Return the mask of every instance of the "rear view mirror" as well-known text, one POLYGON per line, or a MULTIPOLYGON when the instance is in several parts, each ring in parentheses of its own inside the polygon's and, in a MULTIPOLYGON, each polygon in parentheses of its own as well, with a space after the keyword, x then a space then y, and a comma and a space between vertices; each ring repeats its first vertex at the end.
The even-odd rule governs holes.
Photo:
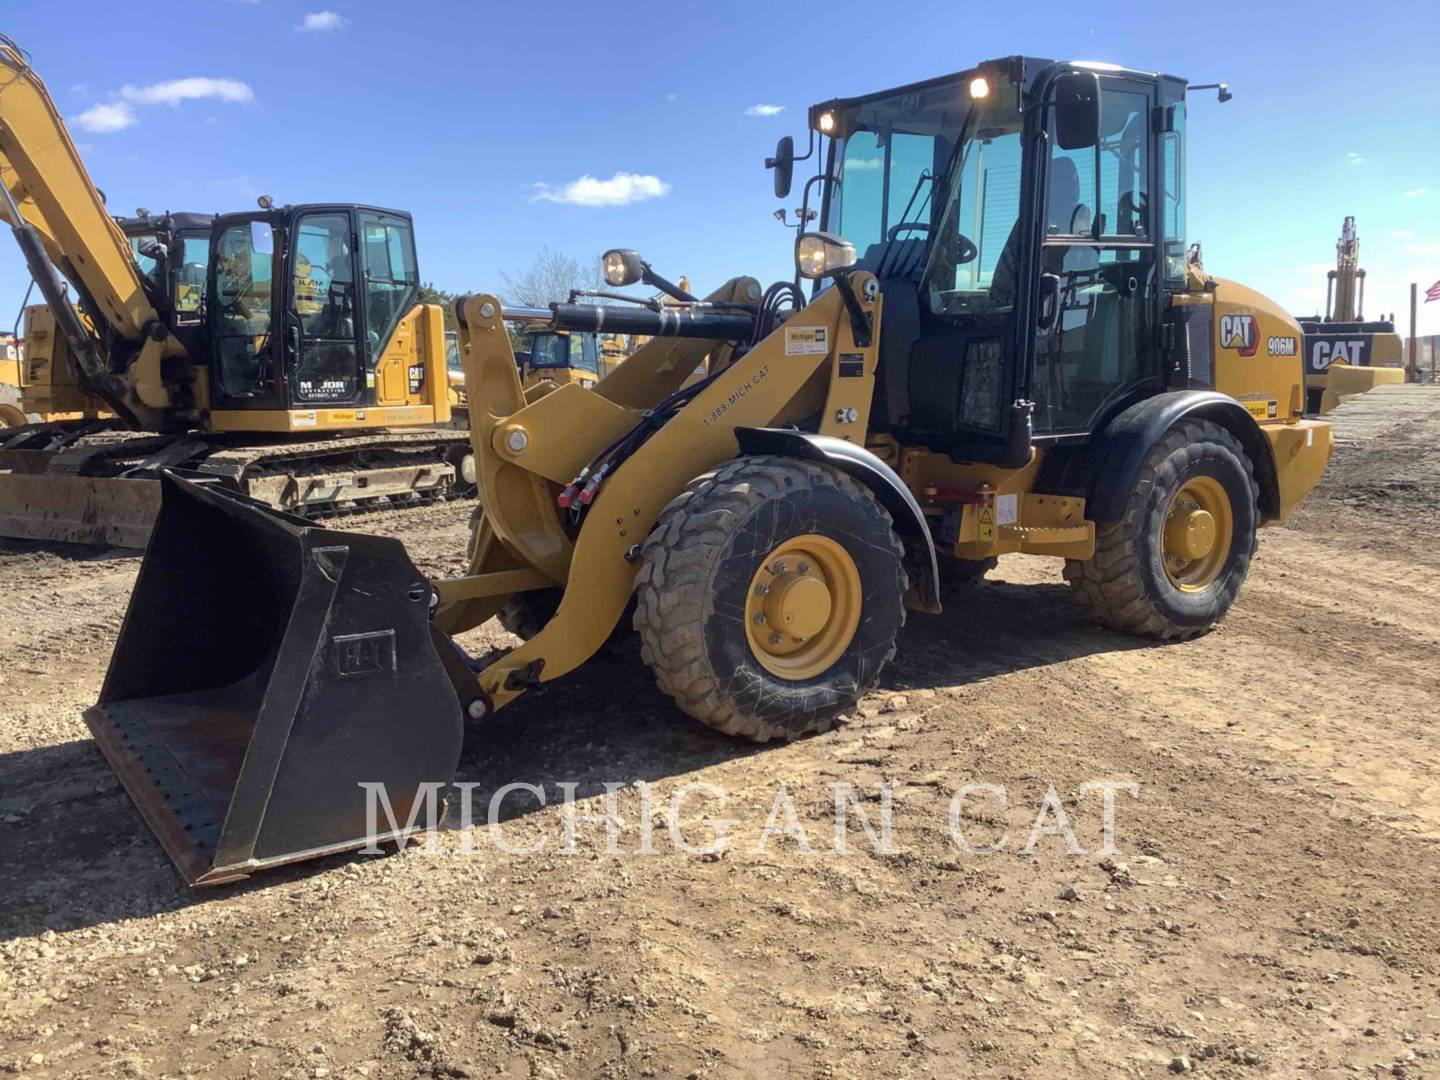
POLYGON ((776 198, 786 198, 791 190, 795 157, 794 142, 793 137, 787 135, 779 139, 774 157, 766 158, 766 167, 774 170, 774 191, 776 198))
POLYGON ((273 251, 272 230, 268 222, 259 221, 250 222, 251 246, 253 252, 262 255, 271 255, 273 251))
POLYGON ((1059 76, 1055 83, 1054 96, 1056 145, 1063 150, 1074 150, 1095 146, 1099 137, 1099 94, 1098 77, 1091 71, 1070 71, 1059 76))

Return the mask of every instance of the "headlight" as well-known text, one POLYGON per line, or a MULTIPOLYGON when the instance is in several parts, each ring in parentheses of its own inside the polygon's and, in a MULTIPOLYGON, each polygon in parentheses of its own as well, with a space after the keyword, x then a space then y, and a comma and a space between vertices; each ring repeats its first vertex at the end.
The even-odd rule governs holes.
POLYGON ((643 263, 637 251, 629 249, 612 249, 603 254, 603 273, 607 284, 613 287, 628 286, 642 279, 643 263))
POLYGON ((818 128, 821 133, 828 135, 833 133, 835 129, 835 115, 828 111, 821 114, 818 119, 818 128))
POLYGON ((856 261, 855 247, 838 235, 820 232, 804 233, 798 238, 796 248, 796 262, 800 275, 809 279, 817 279, 835 271, 854 265, 856 261))

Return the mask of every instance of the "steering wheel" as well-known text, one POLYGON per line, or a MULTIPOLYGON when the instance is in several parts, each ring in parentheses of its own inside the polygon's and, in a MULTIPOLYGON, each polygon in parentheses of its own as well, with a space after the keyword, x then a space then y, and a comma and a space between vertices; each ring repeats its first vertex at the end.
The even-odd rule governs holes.
POLYGON ((895 241, 899 233, 905 231, 916 231, 928 233, 932 230, 928 222, 903 222, 890 228, 887 233, 886 239, 891 242, 895 241))
POLYGON ((978 247, 972 240, 963 234, 957 234, 955 245, 956 249, 956 266, 963 265, 975 260, 978 255, 978 247))

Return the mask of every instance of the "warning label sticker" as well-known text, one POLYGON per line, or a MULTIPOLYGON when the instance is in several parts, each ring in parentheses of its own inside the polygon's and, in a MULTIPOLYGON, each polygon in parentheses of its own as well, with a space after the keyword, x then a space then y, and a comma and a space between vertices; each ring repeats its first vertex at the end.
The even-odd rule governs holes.
POLYGON ((995 514, 989 506, 982 506, 979 511, 977 523, 977 539, 983 542, 993 541, 995 536, 995 514))
POLYGON ((785 355, 821 355, 829 352, 828 327, 801 327, 785 327, 785 355))

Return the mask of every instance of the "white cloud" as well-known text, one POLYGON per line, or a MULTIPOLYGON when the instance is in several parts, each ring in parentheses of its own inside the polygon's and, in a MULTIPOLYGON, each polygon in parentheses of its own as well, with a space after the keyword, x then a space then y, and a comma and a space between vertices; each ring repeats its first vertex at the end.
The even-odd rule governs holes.
POLYGON ((1417 257, 1434 258, 1440 258, 1440 241, 1428 241, 1403 245, 1401 250, 1408 255, 1417 257))
POLYGON ((1350 165, 1360 165, 1365 163, 1365 158, 1357 152, 1352 151, 1346 153, 1346 162, 1350 165))
POLYGON ((348 20, 333 11, 327 10, 306 14, 296 30, 300 32, 326 32, 338 30, 347 25, 348 20))
POLYGON ((750 116, 765 117, 774 117, 783 111, 784 106, 769 104, 755 104, 745 110, 746 115, 750 116))
POLYGON ((94 105, 74 118, 74 124, 82 130, 94 133, 110 133, 120 131, 133 125, 137 119, 134 108, 129 104, 122 101, 94 105))
POLYGON ((1408 240, 1413 239, 1415 235, 1415 230, 1408 228, 1395 229, 1390 232, 1390 238, 1398 240, 1408 240))
POLYGON ((121 96, 129 101, 146 105, 166 104, 176 106, 185 101, 211 98, 233 103, 249 103, 254 97, 252 89, 245 83, 234 79, 203 77, 196 76, 166 81, 138 87, 129 84, 121 89, 121 96))
POLYGON ((595 207, 628 205, 664 196, 672 186, 654 175, 616 172, 609 180, 598 179, 588 174, 558 189, 544 183, 535 184, 531 200, 595 207))
POLYGON ((670 102, 673 102, 678 100, 680 96, 677 92, 670 92, 665 95, 665 99, 670 102))
POLYGON ((1296 271, 1297 275, 1308 278, 1317 276, 1323 279, 1334 266, 1332 263, 1312 263, 1297 267, 1296 271))
POLYGON ((1407 198, 1413 198, 1421 196, 1428 192, 1428 187, 1420 187, 1403 192, 1403 196, 1407 198))

